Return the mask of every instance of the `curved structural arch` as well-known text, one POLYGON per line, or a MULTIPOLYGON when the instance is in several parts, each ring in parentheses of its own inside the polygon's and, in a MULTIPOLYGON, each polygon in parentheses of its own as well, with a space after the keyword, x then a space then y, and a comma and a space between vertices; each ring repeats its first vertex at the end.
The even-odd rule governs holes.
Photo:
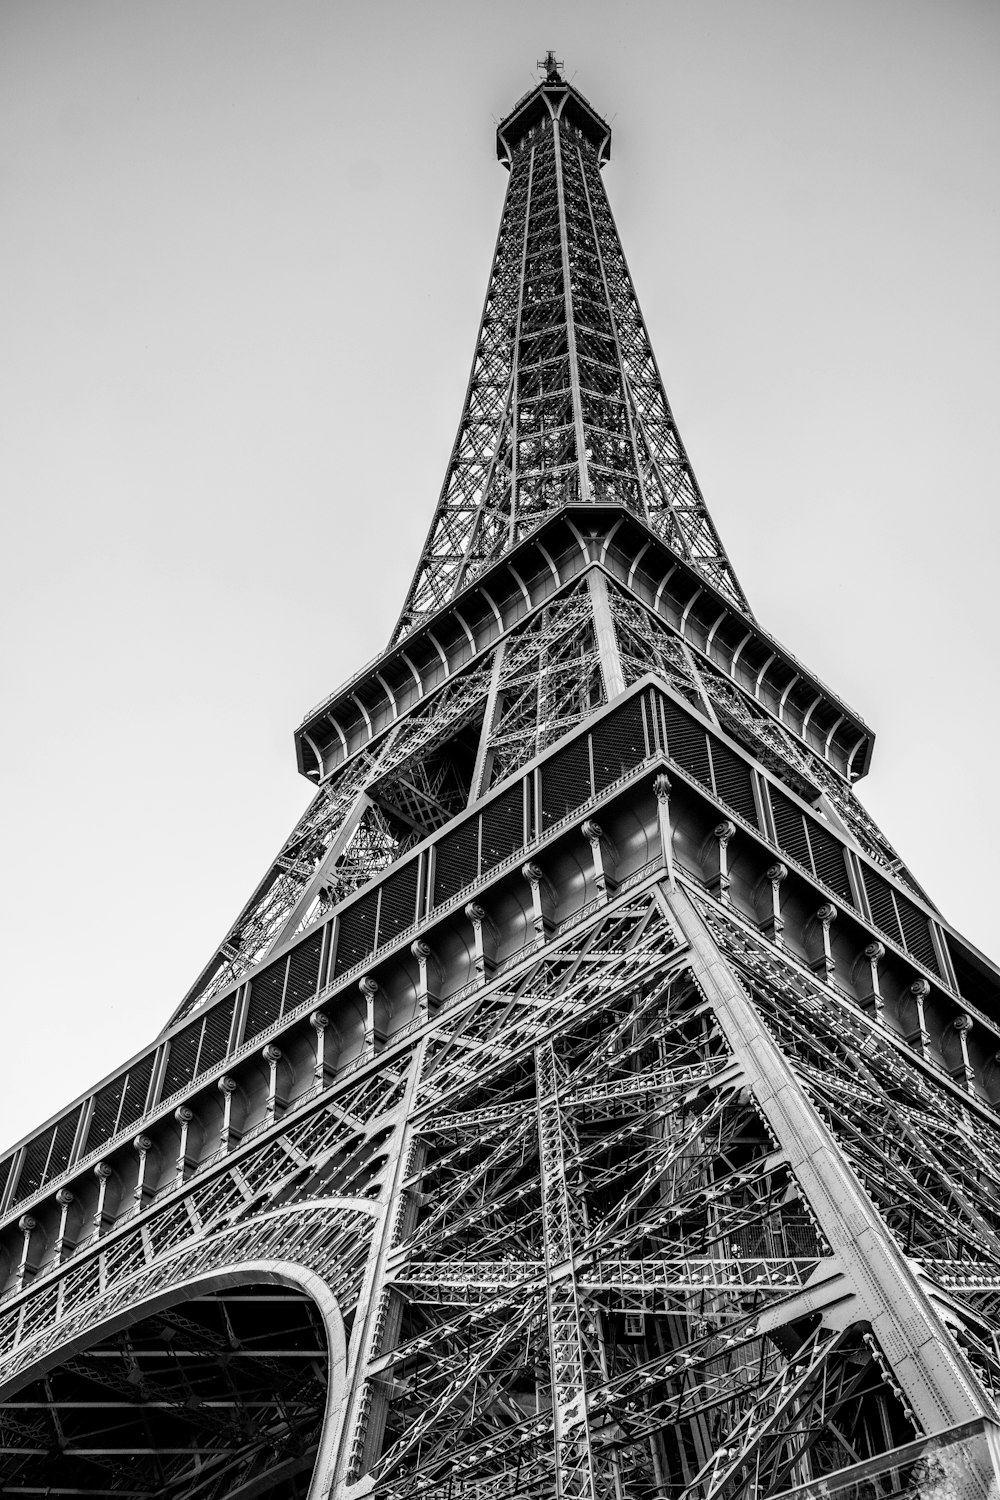
POLYGON ((342 1425, 346 1384, 346 1337, 341 1307, 328 1279, 293 1260, 243 1259, 164 1283, 155 1269, 133 1289, 128 1303, 108 1316, 105 1298, 92 1305, 91 1315, 41 1359, 0 1385, 4 1409, 5 1486, 20 1493, 141 1494, 154 1491, 173 1500, 189 1497, 319 1497, 327 1492, 342 1425))

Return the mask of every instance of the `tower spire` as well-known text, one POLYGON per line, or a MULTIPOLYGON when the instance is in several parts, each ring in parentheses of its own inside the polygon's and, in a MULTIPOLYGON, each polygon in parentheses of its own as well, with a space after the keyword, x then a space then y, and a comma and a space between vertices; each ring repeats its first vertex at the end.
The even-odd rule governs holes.
POLYGON ((610 126, 560 73, 561 64, 550 49, 538 65, 547 75, 498 126, 497 153, 510 175, 467 394, 444 483, 425 545, 393 637, 397 641, 450 600, 557 507, 616 506, 638 516, 721 595, 749 616, 749 606, 702 496, 669 406, 600 174, 610 155, 610 126))
POLYGON ((561 82, 560 71, 565 64, 561 61, 557 61, 553 49, 548 49, 544 57, 536 62, 536 67, 544 71, 546 76, 545 81, 549 83, 561 82))

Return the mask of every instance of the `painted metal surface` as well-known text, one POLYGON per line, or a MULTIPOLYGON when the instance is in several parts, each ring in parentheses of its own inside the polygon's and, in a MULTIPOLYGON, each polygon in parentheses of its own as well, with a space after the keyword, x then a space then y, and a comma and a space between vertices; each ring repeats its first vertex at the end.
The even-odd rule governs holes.
POLYGON ((0 1485, 16 1494, 472 1500, 732 1500, 790 1493, 995 1495, 1000 1334, 1000 978, 946 926, 852 791, 852 760, 868 760, 871 733, 756 626, 718 538, 669 413, 600 177, 611 135, 548 55, 545 79, 499 127, 499 151, 511 175, 472 378, 439 506, 391 650, 311 715, 299 737, 321 789, 207 969, 160 1038, 0 1161, 0 1485))

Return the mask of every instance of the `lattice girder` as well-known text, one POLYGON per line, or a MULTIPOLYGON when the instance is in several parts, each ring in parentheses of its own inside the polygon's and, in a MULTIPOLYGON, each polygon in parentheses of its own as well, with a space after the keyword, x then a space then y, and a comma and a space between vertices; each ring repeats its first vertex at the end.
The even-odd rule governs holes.
POLYGON ((413 1126, 422 1143, 421 1170, 407 1185, 426 1206, 393 1254, 392 1290, 403 1306, 398 1342, 372 1365, 398 1394, 389 1401, 386 1449, 373 1462, 377 1493, 392 1497, 444 1492, 444 1474, 511 1494, 530 1482, 536 1493, 613 1494, 657 1483, 678 1463, 692 1494, 735 1493, 763 1463, 782 1483, 816 1451, 829 1463, 848 1461, 854 1443, 888 1443, 906 1432, 899 1400, 851 1320, 793 1340, 790 1360, 775 1334, 799 1326, 804 1289, 843 1275, 818 1236, 799 1187, 765 1123, 741 1101, 739 1078, 657 907, 630 903, 566 952, 542 955, 518 987, 534 1001, 519 1042, 515 992, 471 1008, 430 1036, 424 1065, 430 1090, 425 1107, 417 1090, 413 1126), (593 965, 607 943, 630 936, 637 960, 635 981, 605 980, 596 1019, 593 965), (622 1363, 625 1316, 672 1333, 669 1351, 622 1363), (498 1019, 509 1046, 482 1054, 475 1074, 456 1064, 474 1041, 495 1035, 498 1019), (607 1067, 644 1071, 618 1092, 607 1067), (746 1248, 750 1234, 760 1259, 733 1258, 734 1235, 746 1248), (700 1274, 658 1261, 668 1245, 700 1274), (625 1149, 631 1159, 605 1174, 599 1162, 625 1149), (716 1432, 729 1428, 728 1457, 720 1470, 716 1432), (692 1435, 667 1452, 663 1434, 683 1429, 692 1435), (828 1429, 815 1414, 854 1413, 828 1429), (532 1091, 539 1135, 532 1131, 532 1091))
POLYGON ((654 670, 679 695, 740 742, 807 801, 822 797, 832 816, 870 856, 921 894, 893 849, 840 776, 710 662, 695 653, 683 638, 634 594, 600 575, 613 637, 602 631, 593 569, 582 580, 565 587, 502 638, 499 644, 464 666, 332 774, 286 842, 263 881, 174 1019, 204 1004, 340 900, 487 791, 497 786, 595 713, 621 690, 654 670), (377 824, 377 853, 371 842, 377 824))
MULTIPOLYGON (((277 1120, 233 1162, 237 1218, 249 1230, 266 1204, 317 1205, 318 1246, 327 1255, 336 1238, 318 1206, 331 1188, 375 1217, 343 1261, 343 1306, 370 1310, 351 1326, 351 1383, 332 1493, 384 1496, 507 1494, 743 1496, 764 1473, 771 1488, 889 1447, 922 1428, 921 1389, 868 1332, 867 1292, 823 1230, 827 1207, 795 1163, 797 1147, 758 1103, 750 1059, 700 975, 709 942, 718 968, 727 944, 744 978, 737 1004, 754 1007, 799 1080, 801 1107, 813 1096, 826 1114, 838 1170, 865 1172, 859 1111, 884 1123, 886 1087, 896 1087, 900 1165, 921 1150, 925 1192, 982 1236, 991 1187, 974 1194, 976 1173, 988 1167, 993 1137, 979 1130, 977 1157, 962 1163, 951 1126, 936 1123, 933 1089, 902 1072, 887 1047, 833 1076, 822 1098, 823 1068, 845 1045, 826 1022, 820 987, 776 988, 773 960, 733 941, 717 904, 704 908, 721 936, 709 940, 679 894, 647 883, 605 901, 566 934, 543 939, 534 954, 426 1020, 403 1050, 356 1081, 334 1079, 286 1126, 277 1120)), ((956 1368, 965 1360, 964 1393, 990 1377, 989 1312, 956 1286, 947 1306, 968 1312, 953 1336, 901 1257, 897 1269, 956 1368)), ((146 1244, 167 1248, 212 1222, 206 1211, 167 1219, 177 1242, 152 1225, 146 1244)), ((201 1199, 226 1214, 217 1188, 201 1199)))
POLYGON ((276 858, 269 873, 220 946, 219 955, 172 1019, 189 1014, 243 975, 277 945, 316 920, 457 811, 479 790, 516 770, 606 700, 586 583, 572 585, 504 638, 502 645, 452 677, 370 747, 351 758, 319 791, 276 858), (485 760, 472 787, 473 755, 456 764, 454 747, 471 731, 476 744, 491 691, 500 694, 499 722, 483 747, 485 760))
POLYGON ((293 1500, 313 1470, 312 1500, 755 1500, 851 1473, 912 1473, 921 1441, 960 1455, 969 1497, 995 1493, 1000 1444, 1000 1130, 994 1114, 1000 980, 943 922, 850 789, 872 747, 868 728, 755 624, 701 496, 667 402, 600 177, 610 138, 604 124, 553 68, 499 129, 510 180, 463 414, 438 508, 391 647, 301 725, 296 742, 317 794, 159 1041, 0 1162, 5 1299, 0 1304, 0 1486, 13 1492, 160 1495, 166 1500, 293 1500), (240 1323, 239 1290, 264 1308, 259 1335, 240 1323))
POLYGON ((745 612, 746 601, 702 498, 666 399, 600 176, 607 141, 573 123, 571 85, 540 88, 545 105, 522 134, 500 126, 509 154, 510 177, 462 421, 435 517, 393 639, 400 639, 446 603, 554 507, 578 502, 615 503, 642 515, 672 547, 745 612))

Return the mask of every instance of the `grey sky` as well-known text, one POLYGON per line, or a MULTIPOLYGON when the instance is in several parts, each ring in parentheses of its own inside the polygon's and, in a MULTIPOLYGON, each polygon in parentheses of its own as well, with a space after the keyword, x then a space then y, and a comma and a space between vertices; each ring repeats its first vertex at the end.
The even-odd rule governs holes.
POLYGON ((1000 7, 943 0, 702 0, 698 3, 342 4, 282 0, 5 0, 0 7, 0 195, 5 273, 0 284, 0 480, 4 503, 3 805, 7 1089, 0 1103, 0 1141, 12 1140, 139 1047, 164 1023, 310 795, 295 773, 290 733, 303 712, 385 643, 417 558, 458 420, 504 190, 491 123, 532 84, 534 61, 550 44, 616 133, 607 185, 675 412, 710 507, 759 619, 867 718, 880 736, 864 799, 952 921, 997 954, 993 862, 1000 821, 994 789, 997 500, 1000 7))

